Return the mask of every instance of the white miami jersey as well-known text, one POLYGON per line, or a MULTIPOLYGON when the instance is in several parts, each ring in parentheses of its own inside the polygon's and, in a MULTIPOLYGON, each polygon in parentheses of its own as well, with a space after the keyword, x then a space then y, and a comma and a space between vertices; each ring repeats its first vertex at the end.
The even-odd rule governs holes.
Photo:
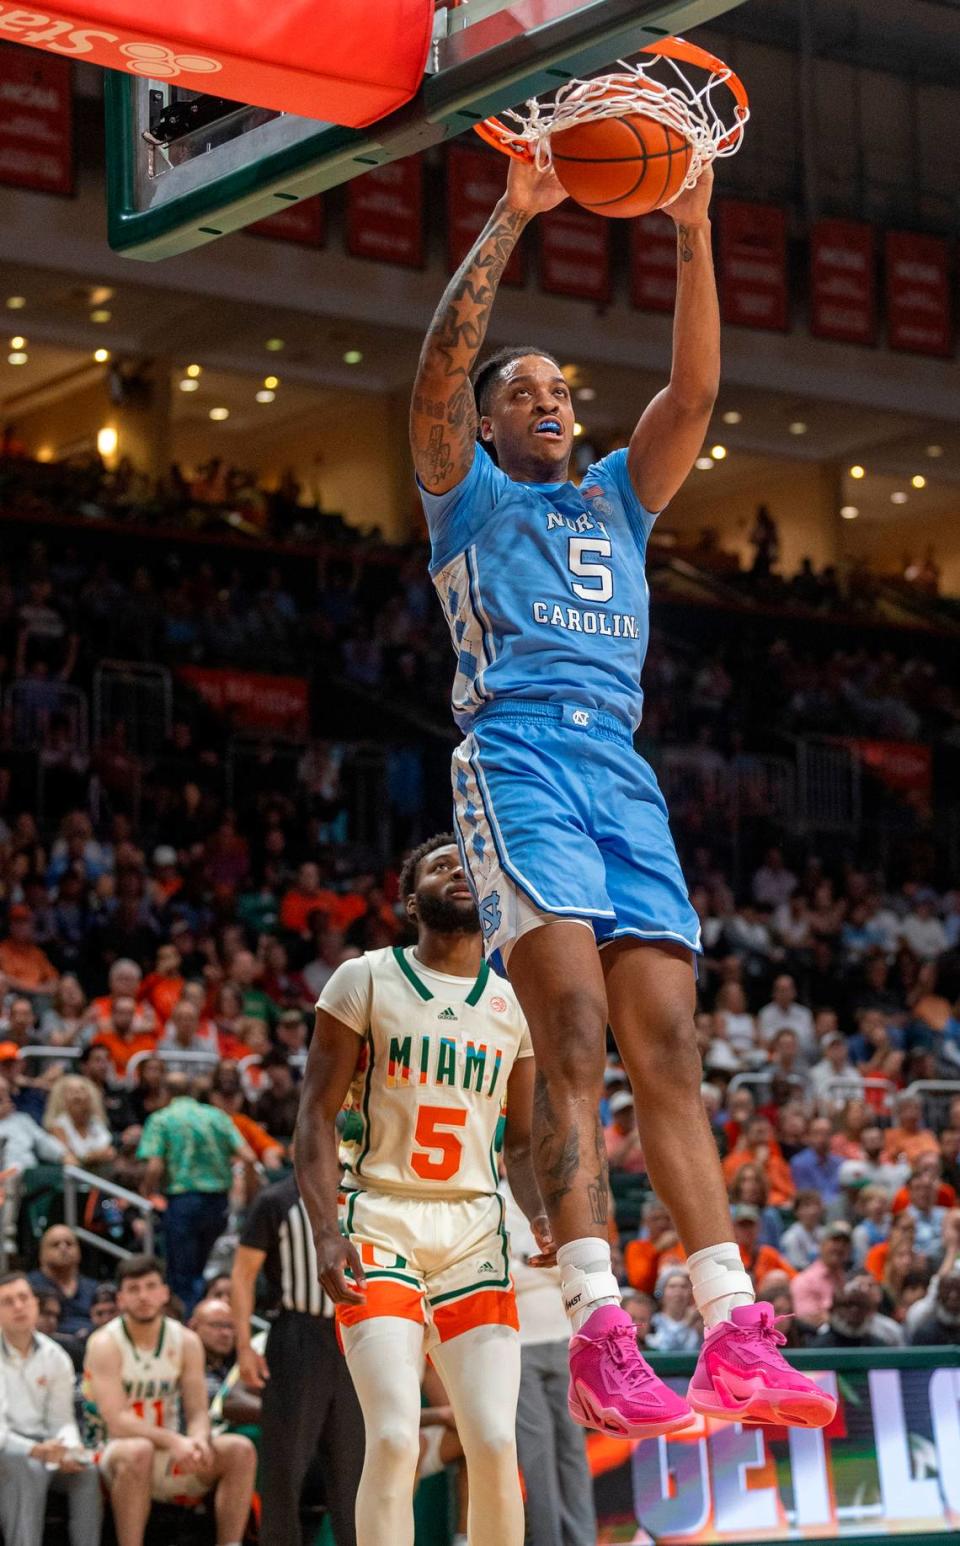
MULTIPOLYGON (((130 1409, 136 1417, 155 1427, 180 1431, 180 1388, 182 1375, 184 1339, 182 1325, 173 1319, 164 1317, 154 1347, 143 1349, 134 1343, 121 1315, 108 1323, 96 1335, 111 1337, 118 1347, 121 1358, 121 1380, 130 1409)), ((85 1440, 89 1447, 96 1448, 106 1443, 108 1438, 103 1421, 91 1397, 89 1378, 85 1372, 83 1384, 85 1440)))
POLYGON ((318 1005, 364 1038, 364 1044, 350 1092, 341 1155, 346 1189, 375 1188, 399 1193, 445 1197, 494 1193, 497 1188, 495 1142, 509 1077, 517 1057, 533 1056, 529 1032, 511 986, 483 964, 475 980, 441 974, 421 965, 412 947, 374 950, 339 967, 322 991, 318 1005))

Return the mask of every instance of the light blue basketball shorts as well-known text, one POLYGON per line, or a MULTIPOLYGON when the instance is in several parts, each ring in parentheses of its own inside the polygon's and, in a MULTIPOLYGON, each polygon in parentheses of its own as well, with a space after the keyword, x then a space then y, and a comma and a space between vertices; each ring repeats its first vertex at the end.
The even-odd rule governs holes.
POLYGON ((669 826, 665 802, 651 767, 634 751, 629 729, 613 715, 581 707, 522 700, 502 700, 481 709, 469 734, 454 753, 452 770, 455 823, 461 855, 478 903, 487 955, 499 950, 505 960, 515 939, 550 918, 574 918, 590 925, 600 946, 623 936, 670 941, 700 953, 700 922, 691 904, 669 826))

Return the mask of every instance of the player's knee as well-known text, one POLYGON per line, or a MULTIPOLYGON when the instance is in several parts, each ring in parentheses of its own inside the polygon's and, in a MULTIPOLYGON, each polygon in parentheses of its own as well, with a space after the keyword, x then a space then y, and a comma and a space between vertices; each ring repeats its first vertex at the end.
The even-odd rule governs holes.
POLYGON ((150 1475, 153 1460, 154 1448, 148 1439, 134 1438, 118 1442, 110 1458, 111 1473, 132 1474, 144 1479, 150 1475))
POLYGON ((637 1047, 637 1055, 646 1081, 668 1077, 674 1086, 690 1087, 698 1093, 702 1079, 702 1063, 693 1020, 685 1008, 675 1013, 666 1012, 650 1020, 644 1028, 645 1032, 637 1047))
POLYGON ((508 1467, 515 1471, 517 1467, 515 1426, 509 1419, 509 1412, 500 1419, 491 1415, 491 1419, 486 1421, 479 1436, 479 1441, 487 1463, 498 1468, 508 1467))
POLYGON ((414 1474, 420 1458, 419 1432, 401 1421, 387 1419, 372 1433, 367 1435, 367 1459, 378 1468, 378 1473, 395 1477, 414 1474))
POLYGON ((245 1474, 254 1470, 256 1463, 256 1450, 251 1441, 242 1435, 225 1435, 214 1440, 214 1451, 224 1474, 245 1474))

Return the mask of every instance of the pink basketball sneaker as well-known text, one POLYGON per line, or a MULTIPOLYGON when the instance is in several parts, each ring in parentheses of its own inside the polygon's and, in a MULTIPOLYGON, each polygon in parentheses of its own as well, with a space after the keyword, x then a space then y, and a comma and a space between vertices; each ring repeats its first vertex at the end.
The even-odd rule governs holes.
POLYGON ((571 1376, 568 1397, 569 1412, 576 1423, 619 1437, 639 1439, 663 1434, 689 1426, 695 1419, 690 1407, 658 1378, 640 1354, 635 1327, 628 1314, 618 1306, 608 1305, 596 1309, 572 1340, 570 1350, 571 1376))
POLYGON ((775 1328, 773 1306, 766 1302, 733 1308, 730 1320, 721 1322, 707 1332, 687 1394, 694 1411, 721 1419, 814 1428, 826 1427, 835 1414, 837 1402, 812 1381, 789 1366, 778 1348, 787 1339, 775 1328))

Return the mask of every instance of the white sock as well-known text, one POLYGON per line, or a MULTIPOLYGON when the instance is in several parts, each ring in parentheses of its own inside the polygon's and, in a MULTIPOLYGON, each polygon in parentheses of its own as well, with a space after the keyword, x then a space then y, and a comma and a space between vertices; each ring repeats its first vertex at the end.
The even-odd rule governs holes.
POLYGON ((621 1292, 611 1266, 611 1252, 609 1242, 596 1237, 586 1237, 569 1242, 558 1249, 557 1258, 561 1273, 561 1288, 565 1307, 574 1333, 578 1332, 592 1313, 601 1306, 620 1304, 621 1292))
POLYGON ((754 1303, 756 1297, 753 1285, 743 1266, 738 1245, 734 1242, 723 1242, 700 1250, 687 1258, 694 1298, 707 1330, 729 1318, 733 1308, 754 1303))

